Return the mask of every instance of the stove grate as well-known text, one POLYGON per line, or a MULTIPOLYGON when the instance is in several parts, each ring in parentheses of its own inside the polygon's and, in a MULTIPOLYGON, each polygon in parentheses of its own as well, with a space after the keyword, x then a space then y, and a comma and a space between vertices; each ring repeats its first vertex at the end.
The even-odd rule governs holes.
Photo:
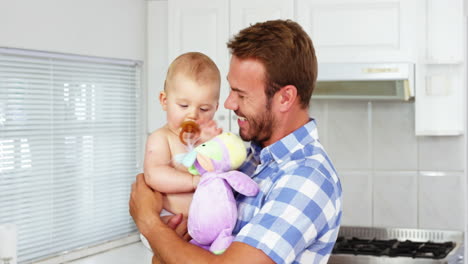
POLYGON ((403 256, 405 257, 420 258, 443 259, 448 255, 450 251, 454 249, 456 245, 454 242, 434 242, 430 241, 422 242, 417 242, 408 240, 402 241, 394 239, 385 240, 379 239, 362 239, 354 237, 349 238, 345 237, 338 237, 333 250, 332 254, 342 254, 365 255, 380 256, 399 257, 403 256))

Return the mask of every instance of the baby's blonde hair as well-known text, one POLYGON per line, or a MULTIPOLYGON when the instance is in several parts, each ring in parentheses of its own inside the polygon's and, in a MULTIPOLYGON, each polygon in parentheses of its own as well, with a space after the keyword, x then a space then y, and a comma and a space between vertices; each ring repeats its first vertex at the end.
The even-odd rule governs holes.
MULTIPOLYGON (((177 75, 182 74, 186 77, 194 81, 199 84, 206 84, 214 81, 218 88, 220 85, 221 80, 220 76, 220 72, 218 68, 214 62, 206 55, 202 53, 198 52, 189 52, 181 55, 176 58, 171 64, 168 69, 164 86, 164 90, 167 92, 171 82, 175 79, 177 75)), ((219 88, 218 90, 218 97, 219 95, 219 88)))

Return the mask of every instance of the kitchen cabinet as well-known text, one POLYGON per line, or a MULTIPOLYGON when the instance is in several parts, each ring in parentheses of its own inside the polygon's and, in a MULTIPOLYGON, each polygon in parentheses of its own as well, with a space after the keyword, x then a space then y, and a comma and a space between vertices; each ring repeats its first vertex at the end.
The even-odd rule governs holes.
POLYGON ((234 35, 242 29, 254 23, 275 19, 294 19, 294 1, 288 0, 259 0, 255 1, 249 0, 236 0, 234 1, 230 1, 230 34, 234 35))
POLYGON ((297 0, 297 19, 311 37, 317 52, 319 62, 406 62, 415 60, 418 47, 416 44, 417 28, 421 22, 417 15, 421 12, 418 8, 418 1, 394 0, 376 0, 372 1, 354 0, 297 0))
POLYGON ((449 5, 445 0, 427 0, 424 7, 426 24, 422 31, 425 35, 421 42, 421 58, 416 76, 416 99, 415 103, 416 123, 416 135, 461 135, 464 130, 464 104, 466 95, 463 88, 466 86, 464 56, 466 26, 464 27, 463 0, 452 0, 449 5))

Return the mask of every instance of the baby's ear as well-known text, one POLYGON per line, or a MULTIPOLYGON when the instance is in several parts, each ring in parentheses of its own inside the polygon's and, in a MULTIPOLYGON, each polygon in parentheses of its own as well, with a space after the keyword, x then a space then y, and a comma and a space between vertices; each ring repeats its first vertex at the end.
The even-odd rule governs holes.
POLYGON ((162 107, 164 111, 167 111, 167 96, 165 92, 166 91, 161 91, 159 95, 159 100, 162 107))

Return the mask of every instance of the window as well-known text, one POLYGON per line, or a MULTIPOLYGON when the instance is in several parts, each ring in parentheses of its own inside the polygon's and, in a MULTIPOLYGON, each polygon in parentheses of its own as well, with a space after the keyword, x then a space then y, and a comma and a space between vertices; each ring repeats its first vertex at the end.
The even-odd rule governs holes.
POLYGON ((136 174, 141 170, 142 120, 140 72, 139 62, 105 59, 0 48, 0 224, 15 223, 18 231, 18 259, 20 263, 42 258, 62 252, 119 238, 137 230, 128 212, 128 203, 130 188, 136 174))

